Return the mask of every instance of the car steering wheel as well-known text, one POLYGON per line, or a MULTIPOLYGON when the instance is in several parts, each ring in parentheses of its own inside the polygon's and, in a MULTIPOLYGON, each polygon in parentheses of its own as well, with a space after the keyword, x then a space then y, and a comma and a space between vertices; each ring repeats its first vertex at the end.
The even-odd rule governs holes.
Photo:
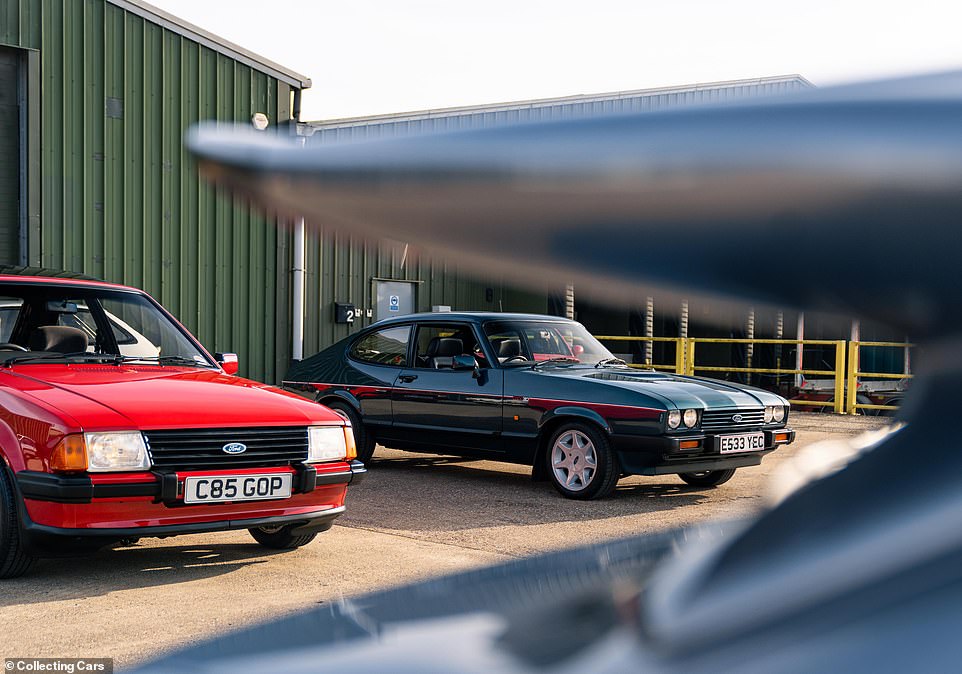
POLYGON ((504 362, 503 360, 503 364, 509 363, 516 360, 528 361, 528 358, 522 355, 515 355, 508 357, 504 362))
POLYGON ((0 343, 0 350, 12 350, 23 351, 25 352, 30 350, 18 344, 12 343, 0 343))

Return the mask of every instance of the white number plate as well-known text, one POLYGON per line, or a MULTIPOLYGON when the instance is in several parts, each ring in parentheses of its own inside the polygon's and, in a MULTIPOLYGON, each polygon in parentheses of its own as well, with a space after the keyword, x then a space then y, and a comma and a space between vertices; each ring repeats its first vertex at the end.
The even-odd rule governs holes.
POLYGON ((765 436, 763 432, 734 435, 719 436, 720 444, 720 451, 722 454, 765 450, 765 436))
POLYGON ((292 493, 292 474, 288 473, 275 474, 236 475, 199 477, 185 477, 184 496, 184 503, 211 503, 233 501, 246 501, 289 498, 292 493))

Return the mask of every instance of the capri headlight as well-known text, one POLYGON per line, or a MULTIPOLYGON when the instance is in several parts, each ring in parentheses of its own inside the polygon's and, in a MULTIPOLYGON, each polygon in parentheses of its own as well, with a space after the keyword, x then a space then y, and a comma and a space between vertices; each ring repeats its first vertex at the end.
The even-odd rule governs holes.
POLYGON ((151 463, 143 436, 139 431, 125 431, 121 432, 88 432, 84 434, 84 443, 86 447, 87 463, 87 472, 104 472, 146 470, 151 467, 151 463))
POLYGON ((686 427, 691 428, 695 426, 698 420, 698 415, 696 409, 686 409, 683 414, 683 420, 686 427))
POLYGON ((786 410, 784 406, 777 406, 773 408, 773 418, 775 422, 782 422, 785 418, 786 410))
POLYGON ((774 408, 771 406, 766 406, 764 409, 764 423, 771 423, 773 419, 774 415, 774 408))
POLYGON ((339 426, 313 426, 308 428, 308 455, 307 462, 311 463, 328 461, 345 460, 348 455, 348 446, 346 433, 351 433, 350 427, 339 426))
POLYGON ((682 414, 680 410, 672 410, 668 412, 667 419, 667 424, 669 428, 673 429, 678 428, 681 422, 682 418, 682 414))

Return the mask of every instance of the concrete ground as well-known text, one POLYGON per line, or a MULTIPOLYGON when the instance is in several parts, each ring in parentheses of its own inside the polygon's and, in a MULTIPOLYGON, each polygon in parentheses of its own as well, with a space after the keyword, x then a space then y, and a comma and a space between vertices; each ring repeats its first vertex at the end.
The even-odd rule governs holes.
POLYGON ((141 542, 132 547, 109 550, 88 557, 43 561, 27 577, 0 583, 0 660, 10 657, 112 657, 121 668, 222 632, 351 595, 553 549, 688 525, 711 518, 729 518, 748 514, 764 506, 763 496, 769 476, 808 443, 847 436, 880 426, 878 419, 795 413, 791 424, 800 432, 796 443, 767 457, 762 466, 740 469, 730 482, 716 489, 700 490, 688 487, 675 476, 624 478, 612 498, 584 503, 562 499, 548 483, 532 483, 529 469, 512 465, 379 449, 366 481, 349 490, 348 510, 335 527, 304 548, 289 553, 272 553, 254 544, 246 532, 204 534, 141 542))

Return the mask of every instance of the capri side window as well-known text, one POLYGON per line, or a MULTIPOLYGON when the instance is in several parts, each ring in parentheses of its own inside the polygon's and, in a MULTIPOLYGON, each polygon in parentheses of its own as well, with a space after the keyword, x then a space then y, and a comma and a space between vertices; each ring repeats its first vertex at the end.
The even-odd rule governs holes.
POLYGON ((355 342, 350 351, 350 355, 353 359, 363 362, 375 364, 403 367, 407 365, 407 352, 410 335, 410 326, 402 326, 378 331, 367 335, 355 342))
POLYGON ((414 367, 443 370, 453 370, 454 357, 464 355, 473 356, 481 365, 486 366, 483 362, 484 357, 470 325, 451 324, 453 325, 426 325, 418 328, 417 347, 414 367))
POLYGON ((521 361, 530 360, 530 355, 527 350, 525 342, 518 327, 497 323, 485 324, 485 332, 489 342, 499 362, 503 363, 514 360, 521 361))

